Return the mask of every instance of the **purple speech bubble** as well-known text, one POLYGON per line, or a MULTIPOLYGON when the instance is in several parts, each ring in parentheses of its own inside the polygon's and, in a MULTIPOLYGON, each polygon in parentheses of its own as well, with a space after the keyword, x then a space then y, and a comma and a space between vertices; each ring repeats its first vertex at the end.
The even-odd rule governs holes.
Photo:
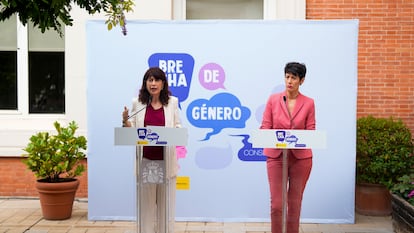
POLYGON ((215 90, 220 88, 225 89, 224 85, 225 77, 225 73, 223 68, 219 65, 215 63, 210 63, 206 64, 202 67, 201 68, 199 72, 199 81, 201 85, 205 88, 209 90, 215 90))

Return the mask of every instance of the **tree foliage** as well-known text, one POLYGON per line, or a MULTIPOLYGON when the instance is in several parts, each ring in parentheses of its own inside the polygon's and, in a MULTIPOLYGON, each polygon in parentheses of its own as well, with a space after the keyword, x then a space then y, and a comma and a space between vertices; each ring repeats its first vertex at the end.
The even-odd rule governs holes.
POLYGON ((0 21, 3 21, 9 18, 14 14, 18 14, 19 20, 25 25, 30 21, 43 32, 52 28, 62 35, 62 25, 71 26, 73 25, 73 20, 70 14, 73 5, 77 5, 82 9, 86 10, 90 14, 104 12, 108 18, 106 22, 109 31, 115 26, 120 25, 125 36, 126 34, 126 23, 124 13, 132 11, 133 6, 134 4, 132 0, 0 0, 0 21))

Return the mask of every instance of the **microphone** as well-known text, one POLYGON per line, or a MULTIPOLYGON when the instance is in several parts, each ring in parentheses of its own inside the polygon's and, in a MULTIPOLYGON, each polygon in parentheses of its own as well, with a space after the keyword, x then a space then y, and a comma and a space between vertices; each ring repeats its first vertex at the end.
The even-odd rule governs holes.
POLYGON ((127 121, 131 118, 133 117, 145 109, 149 106, 149 103, 150 105, 152 101, 152 97, 150 94, 147 105, 137 111, 135 111, 132 115, 128 116, 127 121))
POLYGON ((285 104, 285 106, 289 116, 291 128, 293 129, 294 128, 292 119, 291 114, 288 107, 287 102, 287 97, 285 96, 283 96, 283 100, 285 104))
POLYGON ((127 120, 128 120, 142 111, 148 107, 152 100, 152 96, 150 94, 147 105, 140 109, 134 113, 132 115, 128 116, 127 120))

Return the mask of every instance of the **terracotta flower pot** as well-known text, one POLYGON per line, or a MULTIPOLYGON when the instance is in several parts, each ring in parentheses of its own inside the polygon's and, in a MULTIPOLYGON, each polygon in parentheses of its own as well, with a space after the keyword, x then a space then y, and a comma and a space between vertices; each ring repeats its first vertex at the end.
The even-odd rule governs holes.
POLYGON ((391 204, 391 195, 388 189, 384 185, 374 184, 356 184, 355 201, 355 211, 363 215, 376 216, 386 216, 390 215, 392 211, 391 204))
POLYGON ((39 195, 43 217, 49 220, 62 220, 70 218, 72 214, 72 209, 75 196, 77 190, 79 186, 79 180, 75 179, 73 181, 56 183, 39 182, 38 180, 36 183, 36 187, 39 193, 39 195))

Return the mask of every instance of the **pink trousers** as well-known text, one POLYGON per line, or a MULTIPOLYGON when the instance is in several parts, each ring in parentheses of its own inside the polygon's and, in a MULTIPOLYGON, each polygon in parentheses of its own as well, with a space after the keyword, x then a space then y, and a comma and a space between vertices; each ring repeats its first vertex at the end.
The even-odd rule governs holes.
MULTIPOLYGON (((299 233, 299 224, 303 193, 311 171, 312 165, 312 158, 300 159, 295 158, 288 150, 288 167, 287 196, 286 233, 299 233)), ((270 189, 271 207, 271 233, 281 233, 283 225, 282 222, 283 215, 282 193, 283 189, 282 185, 283 171, 283 154, 277 158, 267 158, 267 170, 270 189)))

